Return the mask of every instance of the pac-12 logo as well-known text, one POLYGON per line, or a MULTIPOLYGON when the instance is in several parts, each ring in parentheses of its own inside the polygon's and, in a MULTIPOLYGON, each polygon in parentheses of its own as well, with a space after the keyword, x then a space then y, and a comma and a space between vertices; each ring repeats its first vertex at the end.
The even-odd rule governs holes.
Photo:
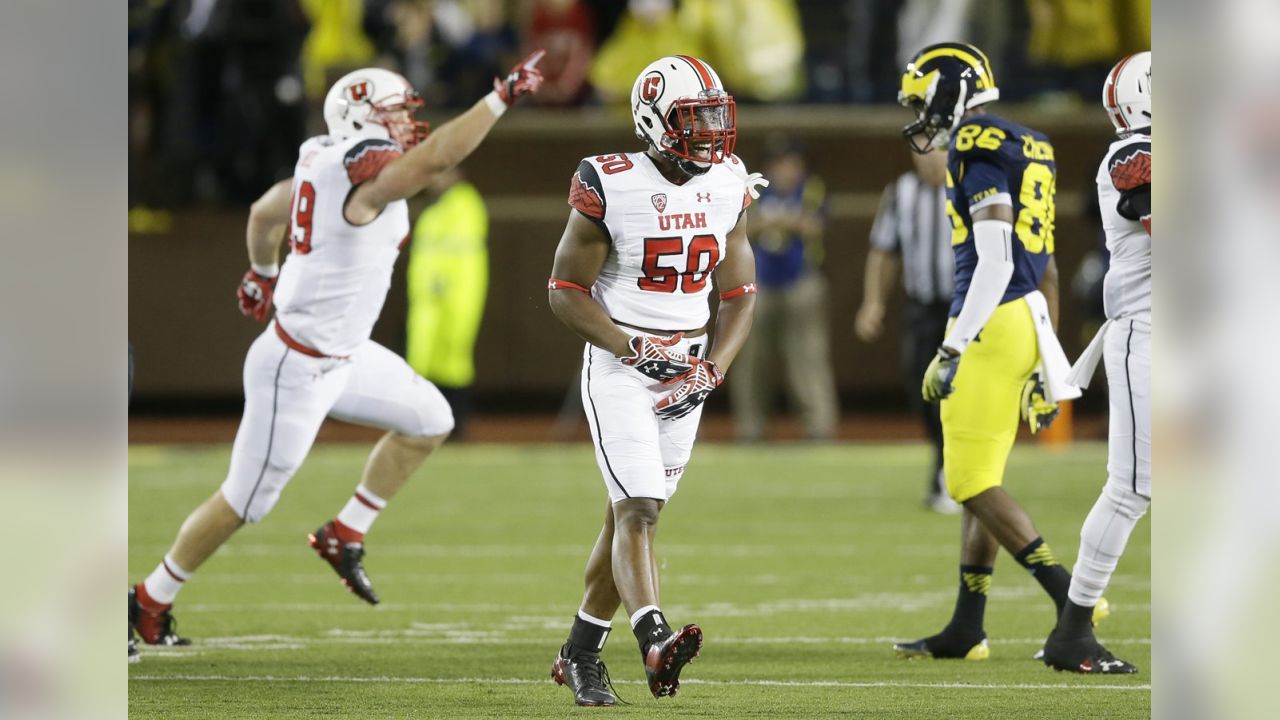
POLYGON ((640 99, 644 102, 652 104, 662 95, 665 81, 663 76, 660 72, 654 71, 644 78, 641 86, 640 99))
POLYGON ((347 92, 352 102, 360 102, 366 99, 370 93, 370 83, 367 81, 358 81, 348 86, 347 92))
POLYGON ((651 196, 651 201, 656 210, 660 213, 664 211, 667 205, 667 197, 665 193, 659 193, 651 196))

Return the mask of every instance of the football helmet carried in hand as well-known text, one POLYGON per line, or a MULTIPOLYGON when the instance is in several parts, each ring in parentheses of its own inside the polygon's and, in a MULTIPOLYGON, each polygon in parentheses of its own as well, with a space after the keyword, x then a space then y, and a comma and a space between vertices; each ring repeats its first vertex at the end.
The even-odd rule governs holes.
POLYGON ((940 43, 924 47, 908 62, 900 82, 898 103, 915 111, 916 120, 903 128, 903 136, 915 152, 923 154, 935 148, 943 148, 949 144, 950 134, 959 124, 965 111, 998 99, 999 95, 990 61, 980 49, 966 43, 940 43))
POLYGON ((428 122, 414 119, 414 113, 424 102, 408 81, 399 74, 380 68, 364 68, 349 73, 338 80, 327 93, 324 103, 323 114, 330 135, 336 138, 362 137, 393 140, 407 150, 426 138, 430 127, 428 122))
POLYGON ((1151 54, 1149 50, 1128 56, 1117 63, 1108 74, 1103 88, 1103 104, 1119 136, 1126 137, 1136 131, 1149 129, 1151 125, 1151 54))
POLYGON ((633 87, 630 98, 636 136, 675 162, 682 171, 691 176, 705 174, 714 164, 723 162, 732 155, 736 139, 736 106, 732 96, 726 93, 719 77, 709 65, 694 57, 680 55, 663 57, 651 63, 641 71, 633 87))

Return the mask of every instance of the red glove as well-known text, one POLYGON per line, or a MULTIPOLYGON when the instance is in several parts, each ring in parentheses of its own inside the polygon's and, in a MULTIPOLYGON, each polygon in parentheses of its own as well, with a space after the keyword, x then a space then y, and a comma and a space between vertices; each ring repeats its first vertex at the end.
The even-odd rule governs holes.
POLYGON ((252 316, 257 322, 264 322, 269 314, 272 304, 273 292, 278 278, 264 276, 251 269, 245 275, 237 291, 240 310, 245 316, 252 316))
POLYGON ((622 363, 655 380, 666 382, 674 380, 687 373, 692 369, 696 358, 691 359, 686 354, 668 349, 679 342, 684 333, 679 333, 669 338, 650 336, 636 336, 629 341, 634 355, 620 359, 622 363))
POLYGON ((699 360, 695 358, 693 369, 680 378, 680 383, 676 390, 656 404, 655 411, 660 419, 673 420, 686 416, 704 402, 709 394, 725 380, 723 374, 715 364, 708 360, 699 360))
POLYGON ((505 78, 494 78, 494 90, 508 107, 521 97, 538 92, 543 82, 543 76, 536 66, 545 54, 545 50, 539 49, 531 54, 521 63, 513 68, 505 78))

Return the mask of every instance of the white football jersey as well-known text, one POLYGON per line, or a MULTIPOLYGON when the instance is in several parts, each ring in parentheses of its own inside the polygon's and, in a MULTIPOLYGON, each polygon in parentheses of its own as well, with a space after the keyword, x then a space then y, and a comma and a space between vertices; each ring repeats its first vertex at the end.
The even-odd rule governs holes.
MULTIPOLYGON (((1151 312, 1151 215, 1131 218, 1121 214, 1120 206, 1124 193, 1151 184, 1151 139, 1149 135, 1136 133, 1131 136, 1112 143, 1096 177, 1099 202, 1110 262, 1104 281, 1104 306, 1107 317, 1112 319, 1151 312)), ((1135 215, 1131 209, 1126 214, 1135 215)))
POLYGON ((571 181, 569 204, 599 226, 610 238, 611 248, 591 293, 614 321, 637 327, 658 330, 690 330, 702 328, 708 322, 712 272, 726 254, 726 239, 750 201, 743 178, 727 165, 741 162, 735 156, 679 186, 664 177, 645 152, 595 156, 582 160, 571 181))
POLYGON ((344 204, 355 186, 375 176, 386 164, 402 154, 401 146, 389 140, 358 138, 339 140, 324 135, 303 142, 295 170, 288 230, 291 251, 283 263, 274 295, 277 322, 298 342, 329 356, 347 356, 369 337, 385 300, 395 262, 410 232, 408 204, 402 200, 392 202, 369 224, 354 226, 344 218, 344 204))

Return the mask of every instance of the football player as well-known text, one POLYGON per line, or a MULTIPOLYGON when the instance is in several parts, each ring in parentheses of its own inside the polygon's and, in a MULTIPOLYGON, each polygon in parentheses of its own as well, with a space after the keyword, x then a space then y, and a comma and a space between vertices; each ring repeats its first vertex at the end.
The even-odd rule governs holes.
POLYGON ((1096 640, 1090 619, 1137 523, 1151 504, 1151 469, 1151 52, 1140 52, 1116 63, 1104 83, 1103 104, 1120 138, 1111 145, 1095 177, 1110 263, 1104 282, 1104 305, 1108 319, 1072 371, 1081 385, 1087 385, 1101 354, 1105 359, 1110 400, 1108 480, 1081 528, 1081 542, 1065 608, 1045 645, 1043 659, 1049 667, 1083 673, 1124 674, 1137 672, 1134 665, 1114 657, 1096 640))
POLYGON ((625 609, 640 650, 650 690, 656 698, 677 694, 681 669, 698 654, 704 638, 696 623, 672 628, 660 608, 658 566, 653 547, 660 512, 675 492, 690 458, 704 401, 721 383, 749 333, 754 302, 754 260, 743 216, 759 176, 749 176, 733 152, 736 137, 735 104, 711 66, 691 56, 668 56, 648 64, 635 81, 630 98, 635 133, 648 147, 642 152, 601 154, 581 160, 570 181, 568 223, 557 248, 548 287, 549 305, 558 318, 583 339, 582 398, 608 500, 603 527, 587 560, 584 596, 567 639, 554 660, 551 673, 556 682, 570 686, 578 705, 613 705, 615 701, 600 654, 620 603, 625 609), (713 284, 720 300, 713 333, 708 338, 709 300, 713 284))
POLYGON ((938 634, 893 646, 900 656, 983 660, 990 655, 984 627, 985 606, 997 552, 1002 546, 1039 582, 1061 612, 1066 603, 1070 574, 1059 564, 1022 507, 1000 486, 1022 413, 1034 432, 1050 423, 1057 409, 1052 401, 1080 394, 1064 384, 1068 365, 1051 326, 1057 303, 1057 273, 1054 263, 1055 163, 1053 146, 1044 134, 988 113, 986 107, 1000 96, 991 65, 983 51, 963 43, 942 43, 923 48, 909 61, 900 83, 899 102, 913 111, 916 119, 902 131, 914 151, 948 147, 946 190, 955 259, 955 288, 947 334, 923 377, 922 396, 928 402, 940 402, 944 441, 944 470, 948 493, 963 506, 959 593, 950 623, 938 634))
POLYGON ((410 231, 407 200, 470 154, 513 102, 540 89, 539 50, 495 83, 494 90, 457 118, 428 133, 428 124, 412 117, 423 101, 402 76, 376 67, 357 70, 338 80, 325 98, 324 115, 330 134, 309 139, 301 146, 294 177, 272 187, 251 207, 246 238, 251 265, 237 292, 241 311, 262 323, 275 308, 275 318, 249 349, 244 367, 245 409, 232 451, 229 473, 219 489, 188 516, 169 551, 151 574, 128 591, 130 622, 146 644, 187 644, 174 630, 171 603, 193 572, 244 523, 259 521, 269 512, 308 453, 325 416, 388 430, 373 449, 354 494, 338 514, 309 537, 310 545, 333 569, 351 592, 373 605, 379 600, 363 568, 364 537, 382 509, 453 428, 451 409, 439 391, 395 354, 369 339, 391 282, 392 269, 410 231), (281 267, 278 263, 279 245, 286 228, 291 251, 281 267))

